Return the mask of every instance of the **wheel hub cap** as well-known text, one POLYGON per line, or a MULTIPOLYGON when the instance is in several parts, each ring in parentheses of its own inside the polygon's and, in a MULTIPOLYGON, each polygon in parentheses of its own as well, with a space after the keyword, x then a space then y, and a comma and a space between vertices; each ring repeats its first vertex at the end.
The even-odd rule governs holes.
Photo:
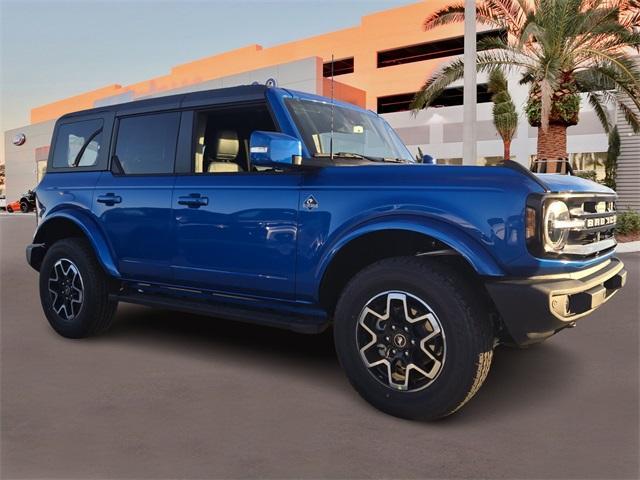
POLYGON ((401 334, 396 334, 393 339, 393 342, 395 346, 399 348, 403 348, 407 346, 408 342, 405 336, 401 334))
POLYGON ((439 320, 433 310, 423 301, 414 295, 401 291, 388 291, 377 295, 368 301, 360 314, 356 328, 356 339, 361 357, 370 374, 386 386, 395 390, 408 391, 417 391, 426 388, 437 378, 444 364, 446 343, 444 334, 439 320))
POLYGON ((53 310, 62 318, 66 320, 72 320, 79 314, 84 298, 84 290, 82 278, 76 265, 71 261, 63 257, 57 261, 52 268, 49 278, 48 287, 53 310))

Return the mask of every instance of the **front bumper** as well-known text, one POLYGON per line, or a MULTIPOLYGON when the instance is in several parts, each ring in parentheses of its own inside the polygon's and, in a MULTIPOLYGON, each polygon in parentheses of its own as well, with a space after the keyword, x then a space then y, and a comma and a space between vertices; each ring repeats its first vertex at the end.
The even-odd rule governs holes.
POLYGON ((592 312, 608 300, 625 284, 627 273, 622 262, 616 258, 611 258, 591 268, 573 273, 526 278, 492 281, 487 281, 486 286, 510 335, 518 345, 526 345, 539 342, 564 328, 574 325, 576 321, 592 312))

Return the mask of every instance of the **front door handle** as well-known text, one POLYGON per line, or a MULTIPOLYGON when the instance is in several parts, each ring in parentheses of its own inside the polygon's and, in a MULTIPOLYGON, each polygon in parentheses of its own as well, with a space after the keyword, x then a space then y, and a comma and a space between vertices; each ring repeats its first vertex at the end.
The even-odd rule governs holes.
POLYGON ((187 206, 190 208, 198 208, 202 206, 207 206, 209 202, 208 197, 201 195, 197 193, 193 193, 188 196, 182 196, 178 197, 178 204, 187 206))
POLYGON ((112 206, 114 205, 122 202, 122 200, 121 196, 116 195, 112 193, 106 193, 108 194, 98 196, 96 200, 98 203, 102 203, 106 205, 107 206, 112 206))

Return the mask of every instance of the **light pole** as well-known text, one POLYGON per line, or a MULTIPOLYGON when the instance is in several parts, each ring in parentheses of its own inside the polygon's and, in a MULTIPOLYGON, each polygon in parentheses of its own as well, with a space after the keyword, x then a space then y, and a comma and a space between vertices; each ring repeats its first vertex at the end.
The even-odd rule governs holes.
POLYGON ((477 129, 476 125, 477 115, 477 79, 476 60, 477 56, 476 47, 476 9, 475 0, 465 0, 464 43, 464 96, 463 119, 463 165, 475 165, 477 161, 477 129))

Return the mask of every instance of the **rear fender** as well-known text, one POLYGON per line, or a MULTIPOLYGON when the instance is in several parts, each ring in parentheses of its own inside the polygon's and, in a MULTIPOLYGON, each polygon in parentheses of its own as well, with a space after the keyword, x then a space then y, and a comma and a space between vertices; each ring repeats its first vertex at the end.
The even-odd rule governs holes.
MULTIPOLYGON (((40 224, 34 237, 33 244, 39 244, 46 243, 46 238, 61 225, 60 222, 72 222, 84 235, 90 243, 94 251, 99 262, 109 276, 120 278, 120 273, 117 268, 114 255, 106 237, 94 219, 87 213, 78 209, 65 209, 59 210, 49 215, 44 222, 40 224)), ((49 246, 45 244, 45 249, 49 246)))

